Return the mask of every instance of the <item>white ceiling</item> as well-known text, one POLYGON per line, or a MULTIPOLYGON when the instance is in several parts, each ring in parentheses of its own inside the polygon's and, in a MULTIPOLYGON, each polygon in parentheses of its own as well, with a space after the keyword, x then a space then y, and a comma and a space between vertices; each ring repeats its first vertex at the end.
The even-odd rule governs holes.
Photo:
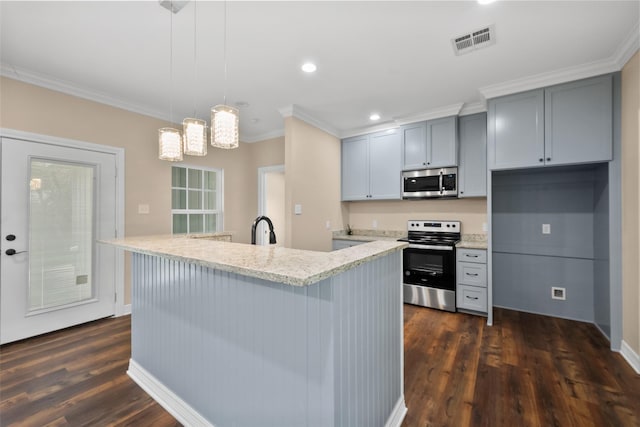
POLYGON ((638 47, 639 1, 500 1, 484 7, 475 1, 411 1, 227 2, 227 56, 228 78, 225 86, 223 68, 224 2, 191 1, 173 17, 173 91, 170 84, 169 59, 171 13, 154 1, 0 2, 0 56, 1 74, 168 120, 172 101, 174 123, 194 114, 194 101, 199 118, 208 118, 209 108, 223 102, 225 87, 228 105, 244 101, 250 105, 240 109, 241 140, 251 142, 283 134, 282 107, 340 137, 353 134, 371 126, 368 116, 375 111, 382 116, 378 128, 456 111, 464 104, 463 111, 481 111, 485 97, 617 70, 638 47), (451 38, 494 23, 497 44, 460 56, 454 56, 451 38), (318 71, 311 75, 301 72, 300 65, 309 59, 317 63, 318 71), (194 5, 196 9, 197 74, 194 62, 194 5))

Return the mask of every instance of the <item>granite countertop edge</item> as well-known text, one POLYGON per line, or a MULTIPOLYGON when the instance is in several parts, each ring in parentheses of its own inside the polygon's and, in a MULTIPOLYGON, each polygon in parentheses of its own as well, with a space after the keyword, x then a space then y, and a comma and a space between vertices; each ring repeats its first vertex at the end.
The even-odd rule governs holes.
POLYGON ((259 246, 245 244, 170 236, 144 236, 144 237, 104 240, 99 243, 112 245, 128 251, 155 256, 161 256, 171 260, 190 263, 200 266, 293 286, 308 286, 372 260, 402 249, 407 245, 403 242, 375 241, 334 252, 317 252, 279 247, 259 246), (221 255, 216 260, 216 252, 221 255))

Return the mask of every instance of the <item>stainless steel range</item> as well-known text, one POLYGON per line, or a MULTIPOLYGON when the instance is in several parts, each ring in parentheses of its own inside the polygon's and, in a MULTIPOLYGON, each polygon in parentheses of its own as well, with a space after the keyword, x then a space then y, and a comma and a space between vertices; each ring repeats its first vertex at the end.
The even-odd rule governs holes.
POLYGON ((399 241, 409 242, 409 247, 403 250, 403 288, 404 302, 417 305, 455 312, 456 308, 456 300, 455 289, 456 285, 455 264, 455 245, 460 239, 460 231, 461 225, 459 221, 409 220, 408 225, 408 237, 399 241))

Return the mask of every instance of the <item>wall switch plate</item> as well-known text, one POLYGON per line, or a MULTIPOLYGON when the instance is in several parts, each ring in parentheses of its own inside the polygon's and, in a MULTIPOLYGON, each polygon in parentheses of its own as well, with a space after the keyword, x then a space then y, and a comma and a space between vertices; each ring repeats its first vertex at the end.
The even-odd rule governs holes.
POLYGON ((488 230, 488 226, 486 222, 483 222, 482 225, 482 231, 487 232, 488 230))
POLYGON ((139 204, 138 207, 138 214, 148 214, 150 213, 150 209, 148 204, 139 204))
POLYGON ((374 219, 372 222, 372 228, 375 229, 378 227, 378 221, 374 219))
POLYGON ((331 224, 329 220, 327 220, 325 226, 328 231, 331 227, 331 224))
POLYGON ((550 225, 551 224, 542 224, 542 234, 551 234, 550 225))
POLYGON ((294 207, 294 214, 297 215, 301 215, 302 213, 302 208, 301 204, 295 204, 294 207))

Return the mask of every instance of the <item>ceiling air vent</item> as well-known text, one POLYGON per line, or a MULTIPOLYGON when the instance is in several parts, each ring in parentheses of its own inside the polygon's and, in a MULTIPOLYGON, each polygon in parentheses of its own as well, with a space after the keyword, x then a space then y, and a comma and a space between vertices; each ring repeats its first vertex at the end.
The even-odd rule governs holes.
POLYGON ((466 53, 485 47, 489 46, 495 43, 495 32, 494 25, 489 25, 491 26, 476 30, 467 34, 461 35, 452 39, 453 48, 456 55, 460 55, 466 53))

